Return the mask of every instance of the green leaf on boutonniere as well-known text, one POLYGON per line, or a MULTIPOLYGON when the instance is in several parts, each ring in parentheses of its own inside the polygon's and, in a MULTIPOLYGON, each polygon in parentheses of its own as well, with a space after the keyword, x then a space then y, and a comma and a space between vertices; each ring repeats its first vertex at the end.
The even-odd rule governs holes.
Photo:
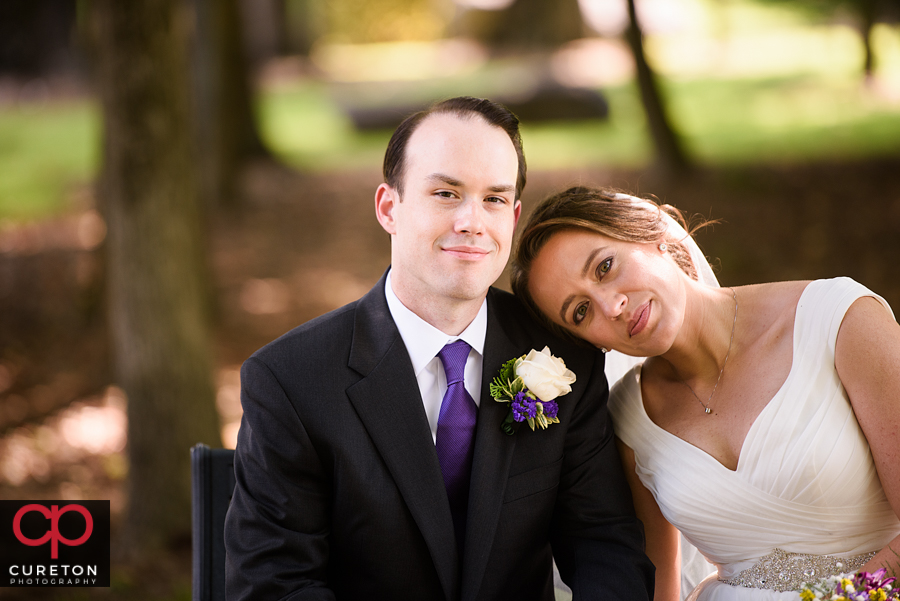
POLYGON ((516 379, 515 368, 518 358, 514 358, 504 363, 499 372, 498 377, 506 381, 511 381, 516 379))
POLYGON ((492 382, 489 387, 490 394, 497 402, 508 402, 512 400, 516 394, 524 389, 524 384, 521 378, 517 377, 515 372, 516 364, 521 359, 515 358, 504 363, 500 370, 498 375, 492 382))

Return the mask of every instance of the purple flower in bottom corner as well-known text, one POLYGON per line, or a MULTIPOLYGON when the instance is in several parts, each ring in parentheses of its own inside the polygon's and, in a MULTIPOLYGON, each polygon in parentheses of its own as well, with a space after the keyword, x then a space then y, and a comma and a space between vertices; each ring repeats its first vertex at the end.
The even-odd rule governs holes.
POLYGON ((885 568, 881 568, 872 573, 862 571, 855 578, 860 586, 864 586, 874 590, 882 588, 886 585, 893 584, 896 579, 892 577, 887 577, 887 572, 885 568))
POLYGON ((536 401, 528 397, 526 393, 523 391, 516 394, 511 404, 511 408, 514 420, 518 422, 522 422, 528 419, 536 417, 537 412, 536 401))
POLYGON ((556 401, 547 401, 542 403, 543 409, 543 413, 550 418, 556 418, 557 416, 559 407, 556 401))

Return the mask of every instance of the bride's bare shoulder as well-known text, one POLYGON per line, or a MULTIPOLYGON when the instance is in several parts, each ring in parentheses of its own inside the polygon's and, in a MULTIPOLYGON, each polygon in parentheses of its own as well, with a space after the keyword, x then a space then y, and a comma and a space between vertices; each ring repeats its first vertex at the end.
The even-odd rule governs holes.
POLYGON ((809 284, 811 280, 797 280, 749 285, 736 288, 738 301, 747 308, 745 314, 760 328, 768 329, 778 324, 782 327, 792 327, 797 305, 803 292, 809 284))
POLYGON ((750 303, 777 306, 785 304, 795 306, 803 292, 810 283, 810 280, 795 280, 791 281, 772 282, 735 287, 738 297, 743 296, 750 303))

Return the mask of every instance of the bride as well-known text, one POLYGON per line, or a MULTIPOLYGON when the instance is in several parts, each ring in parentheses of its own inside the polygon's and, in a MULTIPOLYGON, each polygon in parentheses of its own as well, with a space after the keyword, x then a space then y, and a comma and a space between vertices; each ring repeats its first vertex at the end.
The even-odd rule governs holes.
POLYGON ((718 570, 692 591, 688 599, 702 601, 753 601, 796 600, 801 583, 836 574, 885 568, 900 576, 900 329, 884 299, 849 278, 718 288, 698 281, 698 270, 709 269, 705 261, 691 258, 689 237, 654 204, 625 195, 578 186, 545 200, 531 215, 520 240, 512 277, 513 290, 549 325, 596 346, 647 359, 626 372, 610 393, 610 408, 638 514, 646 528, 648 554, 657 567, 656 600, 679 599, 679 530, 718 570))

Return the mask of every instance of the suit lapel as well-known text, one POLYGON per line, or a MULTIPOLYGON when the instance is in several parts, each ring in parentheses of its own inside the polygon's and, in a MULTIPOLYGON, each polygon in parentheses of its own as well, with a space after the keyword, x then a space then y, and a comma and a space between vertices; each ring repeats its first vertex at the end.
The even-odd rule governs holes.
POLYGON ((508 412, 508 404, 495 402, 489 393, 489 385, 504 363, 524 352, 508 338, 488 294, 488 321, 484 352, 482 383, 468 513, 462 588, 462 599, 474 599, 481 585, 498 523, 516 439, 516 435, 510 436, 503 433, 500 427, 508 412))
POLYGON ((447 598, 457 599, 459 591, 459 563, 453 531, 452 519, 437 457, 414 372, 408 354, 388 309, 384 294, 385 277, 358 303, 349 366, 364 377, 346 391, 349 397, 392 476, 427 544, 447 598))

